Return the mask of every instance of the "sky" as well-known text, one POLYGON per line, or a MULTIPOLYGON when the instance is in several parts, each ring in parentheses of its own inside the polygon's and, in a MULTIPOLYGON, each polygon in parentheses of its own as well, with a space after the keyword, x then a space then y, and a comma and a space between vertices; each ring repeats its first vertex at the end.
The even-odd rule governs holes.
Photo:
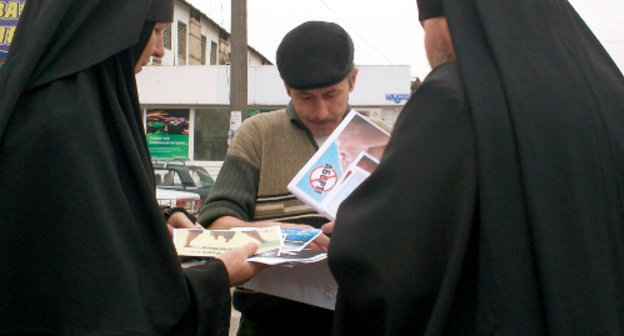
MULTIPOLYGON (((283 36, 294 27, 308 20, 324 20, 338 23, 351 35, 355 46, 355 65, 411 65, 411 76, 424 79, 430 70, 424 51, 422 29, 418 21, 418 14, 415 0, 283 0, 247 0, 247 34, 248 44, 274 63, 276 50, 283 36)), ((620 69, 624 72, 624 24, 620 21, 624 16, 624 0, 569 0, 604 46, 620 69)), ((231 32, 231 0, 186 0, 221 26, 231 32)))

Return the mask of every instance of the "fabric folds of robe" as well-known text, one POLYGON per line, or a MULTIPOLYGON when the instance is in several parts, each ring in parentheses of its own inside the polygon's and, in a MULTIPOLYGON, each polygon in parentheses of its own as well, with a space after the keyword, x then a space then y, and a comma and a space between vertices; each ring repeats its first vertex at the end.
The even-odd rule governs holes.
POLYGON ((133 69, 134 63, 131 51, 153 3, 147 0, 124 1, 63 0, 59 1, 29 1, 20 20, 9 56, 0 73, 0 158, 0 212, 2 216, 0 247, 0 333, 40 333, 70 335, 131 334, 168 334, 176 328, 195 329, 198 322, 215 334, 226 335, 230 308, 229 284, 225 267, 217 260, 193 270, 182 270, 156 200, 152 169, 144 133, 133 69))
POLYGON ((466 182, 472 168, 457 163, 451 168, 445 166, 436 144, 456 137, 445 124, 426 119, 409 121, 416 116, 445 113, 449 93, 440 92, 435 100, 421 98, 440 69, 434 69, 399 116, 390 144, 378 170, 340 208, 329 252, 329 263, 340 287, 336 313, 338 335, 357 330, 365 334, 403 335, 406 331, 434 335, 458 333, 533 335, 622 335, 624 326, 624 138, 624 80, 619 69, 566 0, 442 0, 458 59, 459 80, 465 93, 473 139, 465 134, 465 142, 474 142, 475 184, 470 191, 466 182), (462 211, 462 221, 447 218, 465 207, 469 198, 475 201, 474 211, 462 211), (449 176, 440 183, 438 175, 421 177, 434 169, 449 176), (414 147, 427 145, 430 152, 419 151, 414 147))

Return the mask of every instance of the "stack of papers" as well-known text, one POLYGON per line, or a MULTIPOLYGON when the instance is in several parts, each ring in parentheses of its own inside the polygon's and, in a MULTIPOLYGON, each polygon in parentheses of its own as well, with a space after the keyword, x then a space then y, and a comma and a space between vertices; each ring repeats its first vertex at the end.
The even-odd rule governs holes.
POLYGON ((326 258, 326 253, 304 248, 323 232, 319 229, 313 228, 281 228, 277 226, 261 227, 237 228, 228 230, 180 229, 174 229, 173 242, 179 256, 196 257, 214 257, 252 242, 256 243, 258 247, 256 254, 247 260, 272 265, 279 265, 291 266, 296 264, 317 262, 326 258))
POLYGON ((327 253, 323 252, 320 252, 308 249, 304 249, 299 251, 287 251, 279 253, 273 252, 267 252, 248 258, 248 260, 269 265, 277 265, 291 267, 299 264, 314 263, 323 260, 327 258, 327 253))

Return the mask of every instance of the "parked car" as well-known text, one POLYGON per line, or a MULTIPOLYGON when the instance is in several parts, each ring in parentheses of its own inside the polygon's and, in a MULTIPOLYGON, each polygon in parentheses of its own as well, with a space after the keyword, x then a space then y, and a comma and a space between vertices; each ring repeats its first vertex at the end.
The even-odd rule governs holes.
POLYGON ((210 175, 208 171, 203 167, 195 165, 188 165, 183 162, 177 161, 153 161, 154 172, 158 188, 169 190, 174 190, 191 192, 199 194, 201 200, 205 200, 208 194, 212 189, 214 185, 214 180, 210 175))
POLYGON ((165 206, 176 207, 181 207, 185 208, 188 212, 194 215, 198 213, 201 206, 201 202, 200 195, 196 193, 158 188, 156 190, 156 197, 159 205, 165 206))

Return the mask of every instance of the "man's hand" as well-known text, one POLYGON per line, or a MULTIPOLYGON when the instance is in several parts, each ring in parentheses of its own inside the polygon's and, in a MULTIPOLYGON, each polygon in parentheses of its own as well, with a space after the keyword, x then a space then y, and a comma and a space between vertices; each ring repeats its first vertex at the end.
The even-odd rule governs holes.
POLYGON ((246 261, 247 257, 254 255, 258 247, 257 243, 249 243, 244 246, 234 250, 225 253, 217 257, 219 259, 223 262, 227 270, 231 287, 233 286, 241 284, 247 281, 265 267, 268 266, 263 264, 250 262, 246 261))
POLYGON ((191 228, 204 229, 201 225, 192 222, 184 213, 180 212, 175 212, 168 218, 167 223, 167 228, 171 236, 173 236, 173 228, 191 228))
POLYGON ((330 238, 325 234, 322 233, 305 247, 316 251, 324 252, 327 252, 329 247, 330 242, 330 238))
POLYGON ((334 226, 335 225, 335 221, 332 221, 327 223, 323 225, 322 226, 322 230, 324 234, 329 235, 333 232, 334 226))

